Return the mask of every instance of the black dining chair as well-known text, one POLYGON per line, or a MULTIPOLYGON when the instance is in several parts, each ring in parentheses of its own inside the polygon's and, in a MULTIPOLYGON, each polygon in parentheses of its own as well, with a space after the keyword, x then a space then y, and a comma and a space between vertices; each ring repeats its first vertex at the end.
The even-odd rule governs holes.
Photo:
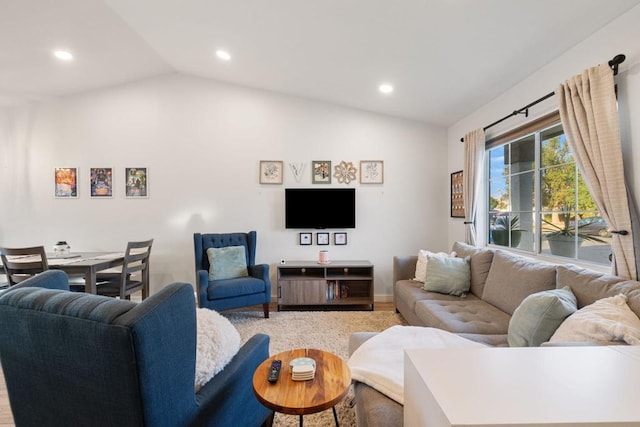
POLYGON ((122 299, 130 299, 130 295, 138 291, 142 291, 142 300, 146 299, 149 295, 149 259, 151 248, 153 243, 153 239, 144 241, 128 242, 125 254, 122 269, 119 268, 96 274, 97 290, 97 294, 115 297, 122 299))
POLYGON ((43 246, 34 246, 36 247, 16 248, 0 248, 0 258, 3 264, 9 287, 14 285, 36 274, 40 273, 49 269, 45 250, 43 246))

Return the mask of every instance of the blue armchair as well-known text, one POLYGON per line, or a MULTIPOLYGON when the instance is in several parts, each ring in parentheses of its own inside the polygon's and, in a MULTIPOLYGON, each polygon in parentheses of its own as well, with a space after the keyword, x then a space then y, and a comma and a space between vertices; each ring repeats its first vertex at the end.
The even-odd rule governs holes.
POLYGON ((253 305, 263 304, 264 318, 269 318, 269 304, 271 296, 271 284, 269 276, 269 268, 268 264, 255 265, 256 237, 255 230, 248 233, 207 234, 194 233, 195 266, 198 292, 199 307, 221 311, 253 305), (209 271, 210 267, 207 252, 208 248, 221 248, 231 246, 244 246, 249 276, 236 278, 216 280, 209 280, 209 271))
POLYGON ((243 345, 231 362, 196 393, 194 389, 196 348, 196 312, 192 286, 185 283, 172 283, 139 304, 102 296, 69 292, 68 278, 63 272, 51 270, 30 278, 11 288, 0 296, 0 357, 15 423, 19 426, 151 426, 155 427, 200 426, 260 426, 271 422, 273 413, 259 403, 252 392, 252 375, 257 366, 268 357, 269 336, 256 335, 243 345))

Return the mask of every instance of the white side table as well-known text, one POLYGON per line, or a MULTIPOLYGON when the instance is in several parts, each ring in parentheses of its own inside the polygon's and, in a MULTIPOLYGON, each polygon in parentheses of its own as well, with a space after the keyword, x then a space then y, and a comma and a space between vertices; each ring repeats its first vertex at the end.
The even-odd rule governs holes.
POLYGON ((619 348, 604 347, 559 347, 460 349, 411 349, 405 351, 404 385, 405 389, 404 425, 409 426, 543 426, 555 425, 570 426, 640 426, 640 347, 619 348))

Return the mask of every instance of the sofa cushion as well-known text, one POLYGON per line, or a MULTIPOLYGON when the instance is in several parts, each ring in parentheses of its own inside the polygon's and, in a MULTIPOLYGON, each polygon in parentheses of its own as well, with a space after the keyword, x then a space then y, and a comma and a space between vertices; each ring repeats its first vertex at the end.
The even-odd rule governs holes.
POLYGON ((428 291, 460 296, 468 292, 470 285, 470 275, 469 258, 460 258, 428 254, 427 257, 428 261, 426 278, 424 286, 424 289, 428 291))
POLYGON ((198 391, 226 366, 238 352, 240 348, 240 336, 237 330, 229 320, 215 311, 202 308, 196 308, 197 330, 197 344, 195 378, 195 390, 198 391))
POLYGON ((568 286, 561 289, 554 289, 529 295, 523 301, 516 309, 510 321, 508 332, 508 342, 510 347, 536 347, 549 340, 555 331, 566 318, 577 310, 576 299, 568 286))
MULTIPOLYGON (((416 264, 415 273, 413 280, 419 282, 424 283, 426 278, 428 261, 428 256, 450 257, 450 255, 444 252, 436 253, 421 249, 418 253, 416 264)), ((451 256, 455 256, 453 253, 451 256)))
POLYGON ((584 307, 573 314, 563 322, 550 339, 551 342, 573 342, 578 341, 595 342, 622 341, 632 345, 640 345, 640 320, 627 304, 627 297, 622 294, 612 297, 604 298, 584 307))
POLYGON ((461 258, 470 257, 470 265, 471 279, 470 292, 478 297, 482 296, 486 280, 492 263, 493 255, 493 251, 488 249, 482 249, 460 242, 455 242, 452 250, 461 258))
MULTIPOLYGON (((404 301, 408 306, 413 307, 416 302, 423 300, 440 300, 455 301, 460 298, 457 296, 426 291, 423 288, 423 284, 412 280, 400 280, 395 285, 394 295, 395 299, 404 301)), ((468 294, 466 298, 469 299, 479 299, 479 298, 468 294)))
POLYGON ((589 305, 598 300, 623 293, 629 297, 628 304, 636 314, 640 314, 640 283, 633 281, 626 281, 620 277, 608 274, 598 272, 573 265, 568 264, 566 265, 558 265, 557 270, 556 283, 557 287, 569 286, 576 297, 579 308, 589 305))
POLYGON ((456 297, 456 300, 423 300, 415 303, 415 313, 425 326, 438 328, 455 333, 488 334, 507 334, 510 316, 506 313, 487 303, 482 300, 456 297))
POLYGON ((556 266, 549 263, 534 261, 530 259, 510 254, 504 251, 496 250, 493 255, 493 259, 481 299, 512 315, 515 310, 528 295, 538 292, 555 288, 556 266))
POLYGON ((210 248, 206 251, 210 265, 209 280, 219 280, 242 277, 248 276, 245 247, 243 246, 228 246, 230 247, 210 248))

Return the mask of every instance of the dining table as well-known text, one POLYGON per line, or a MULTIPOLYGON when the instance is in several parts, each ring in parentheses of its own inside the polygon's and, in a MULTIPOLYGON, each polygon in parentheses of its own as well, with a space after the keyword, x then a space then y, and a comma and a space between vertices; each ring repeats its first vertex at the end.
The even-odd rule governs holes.
MULTIPOLYGON (((50 269, 55 269, 63 271, 68 275, 77 277, 81 276, 84 278, 85 292, 95 294, 97 293, 97 273, 109 269, 123 265, 124 261, 124 252, 75 252, 62 255, 47 253, 47 262, 50 269)), ((29 258, 24 256, 25 263, 29 258)), ((0 271, 3 270, 1 263, 0 265, 0 271)))
POLYGON ((124 265, 124 252, 76 252, 63 255, 47 254, 47 261, 50 269, 55 269, 63 271, 70 276, 83 276, 85 284, 85 293, 97 294, 97 273, 101 271, 124 265))

